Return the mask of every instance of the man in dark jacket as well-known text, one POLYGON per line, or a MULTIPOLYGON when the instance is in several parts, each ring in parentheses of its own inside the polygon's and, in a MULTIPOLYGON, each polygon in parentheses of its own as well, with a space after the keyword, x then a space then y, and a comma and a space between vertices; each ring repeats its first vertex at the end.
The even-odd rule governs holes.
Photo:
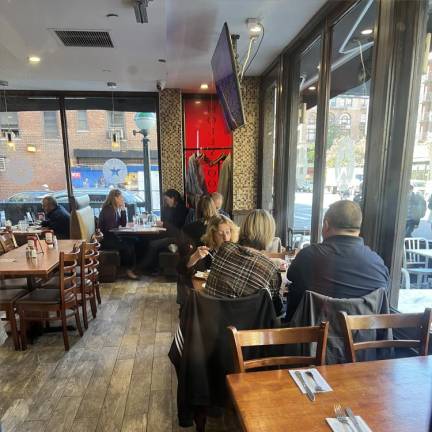
POLYGON ((290 320, 301 300, 305 290, 316 292, 333 298, 356 298, 361 297, 379 288, 387 289, 389 276, 389 272, 382 259, 374 252, 364 245, 363 239, 359 236, 362 219, 361 210, 357 203, 347 200, 342 200, 331 205, 325 215, 322 230, 323 243, 314 244, 301 250, 289 268, 287 278, 291 283, 288 288, 287 309, 286 320, 290 320))
POLYGON ((45 221, 42 222, 42 226, 53 230, 55 235, 59 239, 68 239, 70 236, 70 214, 61 206, 59 206, 56 200, 53 196, 48 195, 42 199, 42 206, 45 213, 45 221))

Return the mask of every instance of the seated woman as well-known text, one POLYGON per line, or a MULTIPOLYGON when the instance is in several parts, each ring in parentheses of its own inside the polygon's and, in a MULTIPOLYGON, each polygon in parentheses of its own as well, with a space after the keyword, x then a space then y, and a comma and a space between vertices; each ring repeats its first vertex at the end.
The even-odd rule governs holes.
POLYGON ((208 279, 205 288, 205 293, 218 297, 229 297, 233 298, 251 295, 262 289, 267 289, 271 294, 277 315, 282 312, 282 302, 280 296, 281 278, 277 266, 261 252, 265 250, 274 237, 275 231, 275 221, 267 210, 254 210, 248 214, 240 229, 240 238, 238 244, 227 242, 220 247, 213 261, 208 279))
POLYGON ((188 211, 180 194, 176 189, 168 189, 163 195, 164 205, 161 214, 161 221, 156 223, 156 225, 166 228, 167 230, 161 237, 148 243, 145 255, 140 265, 141 269, 154 271, 157 266, 159 255, 160 252, 167 248, 170 244, 175 243, 185 222, 188 211))
POLYGON ((232 220, 222 215, 212 216, 208 223, 205 234, 201 237, 202 245, 197 247, 187 242, 180 247, 180 262, 178 268, 179 275, 177 285, 177 303, 183 305, 189 291, 193 286, 191 278, 197 271, 204 271, 210 268, 212 261, 211 255, 215 254, 224 242, 229 242, 237 243, 239 234, 239 228, 232 220))
POLYGON ((126 266, 126 275, 133 280, 138 278, 133 270, 135 266, 135 250, 133 240, 116 236, 116 235, 110 231, 121 226, 126 226, 127 220, 125 204, 121 190, 117 189, 112 189, 109 193, 102 207, 99 217, 99 228, 104 236, 101 243, 102 249, 114 249, 119 251, 122 265, 126 266))

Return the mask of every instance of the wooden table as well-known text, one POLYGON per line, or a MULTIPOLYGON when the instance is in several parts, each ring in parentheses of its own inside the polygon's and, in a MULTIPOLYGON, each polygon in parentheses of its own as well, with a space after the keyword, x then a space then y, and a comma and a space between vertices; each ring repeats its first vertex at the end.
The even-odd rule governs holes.
POLYGON ((45 253, 37 255, 37 259, 27 259, 25 249, 26 249, 26 245, 21 246, 0 256, 0 275, 9 276, 34 277, 37 276, 41 277, 48 276, 52 271, 56 269, 59 264, 59 252, 71 252, 76 244, 80 244, 81 240, 58 240, 58 247, 49 249, 43 239, 41 243, 45 253), (14 262, 5 262, 4 259, 14 259, 14 262))
POLYGON ((144 236, 151 236, 158 235, 166 231, 166 228, 160 227, 146 227, 142 225, 136 225, 130 226, 122 227, 110 230, 113 233, 117 235, 123 235, 144 236))
POLYGON ((333 404, 338 403, 345 407, 351 407, 356 415, 360 415, 374 432, 428 432, 432 403, 432 356, 337 365, 323 366, 317 368, 333 389, 332 392, 318 394, 315 402, 311 402, 306 396, 302 394, 286 370, 255 372, 227 375, 227 381, 235 407, 244 431, 253 432, 281 432, 298 431, 302 432, 331 431, 325 420, 326 417, 334 417, 333 404))

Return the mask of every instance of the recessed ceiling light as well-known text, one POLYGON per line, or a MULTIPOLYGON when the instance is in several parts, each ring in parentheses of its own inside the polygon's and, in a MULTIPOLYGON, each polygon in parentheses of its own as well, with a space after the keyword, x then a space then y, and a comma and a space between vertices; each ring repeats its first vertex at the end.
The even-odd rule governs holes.
POLYGON ((362 30, 361 33, 363 35, 369 35, 373 33, 373 30, 371 29, 364 29, 366 30, 362 30))
POLYGON ((315 86, 310 86, 308 89, 313 91, 317 89, 316 88, 315 86))
POLYGON ((201 100, 197 100, 196 99, 195 104, 201 104, 201 100))
POLYGON ((28 57, 28 61, 33 64, 37 64, 38 63, 41 61, 41 58, 38 56, 33 55, 28 57))
POLYGON ((207 90, 209 87, 207 83, 203 83, 200 85, 200 89, 203 90, 207 90))
POLYGON ((106 13, 106 18, 118 18, 119 16, 118 14, 112 13, 108 13, 107 15, 106 13))
POLYGON ((111 72, 111 70, 109 69, 102 69, 102 72, 111 72))

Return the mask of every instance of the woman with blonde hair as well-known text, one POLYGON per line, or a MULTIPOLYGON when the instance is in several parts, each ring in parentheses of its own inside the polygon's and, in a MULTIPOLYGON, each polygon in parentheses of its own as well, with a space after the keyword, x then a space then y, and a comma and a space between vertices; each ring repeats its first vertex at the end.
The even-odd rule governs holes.
POLYGON ((98 222, 99 228, 104 236, 101 245, 102 249, 118 250, 121 258, 121 262, 126 268, 126 275, 131 279, 137 279, 138 277, 133 270, 135 266, 135 246, 132 239, 124 239, 120 238, 110 231, 121 226, 126 226, 127 221, 126 208, 124 198, 120 189, 112 189, 109 193, 104 203, 103 203, 98 222))
POLYGON ((178 267, 177 302, 182 305, 192 287, 192 276, 198 271, 204 271, 210 268, 212 261, 212 257, 225 242, 230 242, 237 243, 239 235, 239 228, 232 220, 225 216, 221 215, 215 215, 208 221, 205 234, 201 238, 201 245, 197 246, 190 243, 183 243, 180 252, 181 259, 178 267))
POLYGON ((224 243, 219 249, 212 263, 211 270, 204 290, 210 295, 221 298, 226 297, 234 298, 251 295, 262 289, 267 289, 271 294, 277 315, 282 312, 282 303, 279 292, 281 284, 281 277, 276 265, 262 253, 275 237, 275 222, 271 214, 267 210, 258 209, 249 213, 242 224, 240 231, 239 244, 224 243))

